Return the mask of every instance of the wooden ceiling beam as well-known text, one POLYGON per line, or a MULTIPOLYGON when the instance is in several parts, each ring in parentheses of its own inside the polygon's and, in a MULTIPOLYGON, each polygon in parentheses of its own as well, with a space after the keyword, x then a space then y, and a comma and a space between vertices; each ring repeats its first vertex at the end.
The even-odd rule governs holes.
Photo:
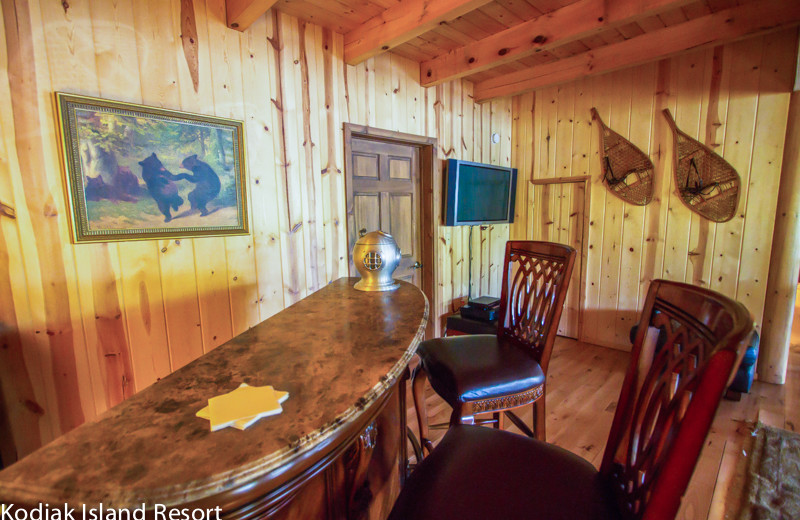
POLYGON ((470 44, 455 49, 420 64, 420 77, 422 86, 430 86, 476 73, 584 38, 589 37, 607 29, 635 22, 649 16, 688 4, 693 0, 580 0, 573 3, 470 44))
POLYGON ((539 88, 637 65, 663 58, 685 51, 723 43, 800 24, 800 2, 786 2, 782 0, 757 0, 750 3, 691 20, 681 24, 655 31, 621 42, 594 49, 585 53, 476 83, 474 89, 475 101, 486 101, 494 98, 513 95, 539 88))
POLYGON ((240 31, 244 31, 254 22, 270 9, 279 0, 226 0, 226 22, 228 27, 240 31))
POLYGON ((368 20, 344 35, 344 59, 347 64, 354 65, 406 42, 434 28, 439 24, 456 18, 488 3, 492 0, 404 0, 395 6, 368 20))

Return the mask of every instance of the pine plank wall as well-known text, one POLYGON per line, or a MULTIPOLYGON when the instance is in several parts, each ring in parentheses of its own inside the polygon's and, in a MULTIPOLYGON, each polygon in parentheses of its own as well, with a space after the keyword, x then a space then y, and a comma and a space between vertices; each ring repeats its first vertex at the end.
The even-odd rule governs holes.
MULTIPOLYGON (((658 276, 702 282, 745 301, 760 321, 797 33, 769 36, 481 105, 473 103, 469 81, 456 81, 425 89, 418 85, 418 64, 386 53, 354 68, 342 62, 342 36, 272 11, 243 33, 226 29, 221 0, 70 0, 3 1, 0 41, 0 202, 14 210, 15 218, 0 213, 0 403, 9 421, 0 427, 0 453, 5 461, 27 454, 333 280, 347 275, 343 123, 348 122, 438 138, 438 159, 458 158, 520 167, 522 180, 590 174, 584 271, 585 340, 620 348, 650 279, 658 276), (74 245, 70 242, 52 100, 54 90, 244 120, 252 225, 250 236, 74 245), (657 112, 669 106, 683 129, 718 147, 743 177, 742 216, 722 225, 707 224, 682 206, 663 179, 668 179, 667 128, 657 112), (657 198, 647 209, 623 205, 600 185, 597 137, 589 124, 589 108, 594 105, 611 126, 650 153, 657 165, 657 198), (197 83, 193 82, 181 39, 182 8, 189 6, 196 22, 197 83), (489 143, 494 131, 502 137, 499 144, 489 143)), ((504 241, 511 237, 548 238, 548 215, 539 215, 532 184, 521 182, 516 225, 473 229, 473 294, 498 294, 504 241)), ((469 229, 436 225, 437 301, 431 317, 438 331, 444 316, 459 306, 467 294, 469 229)), ((434 179, 435 222, 441 222, 441 179, 434 179)), ((558 206, 567 221, 573 211, 558 206)))
POLYGON ((652 278, 663 278, 704 286, 742 301, 761 327, 790 95, 794 81, 798 40, 796 28, 684 55, 517 96, 513 100, 513 163, 528 179, 591 176, 588 186, 588 214, 573 200, 575 193, 558 189, 555 183, 546 190, 532 184, 517 193, 517 223, 513 224, 510 237, 580 242, 578 218, 584 217, 582 319, 581 340, 604 346, 629 349, 629 331, 637 317, 652 278), (681 129, 721 154, 737 170, 741 178, 740 199, 736 216, 727 223, 716 224, 696 215, 679 200, 672 176, 672 133, 661 112, 668 107, 681 129), (596 107, 605 123, 649 154, 656 168, 654 201, 644 207, 628 204, 608 192, 602 181, 597 124, 593 126, 589 109, 596 107))
MULTIPOLYGON (((225 28, 222 1, 182 1, 192 6, 197 28, 198 83, 194 86, 181 41, 181 0, 71 0, 68 4, 50 0, 3 1, 0 29, 0 202, 16 209, 16 219, 0 216, 0 334, 0 379, 9 426, 4 427, 20 457, 76 426, 335 279, 347 275, 343 123, 348 122, 438 138, 440 159, 452 157, 509 165, 511 153, 511 99, 480 105, 471 101, 472 84, 461 80, 426 89, 419 86, 417 63, 386 54, 354 67, 343 65, 343 36, 271 11, 243 33, 225 28), (252 218, 251 236, 75 245, 70 242, 52 102, 56 90, 244 120, 252 218), (500 133, 501 143, 490 146, 490 133, 500 133)), ((434 318, 450 312, 453 299, 467 294, 466 231, 438 227, 438 308, 431 310, 434 318)), ((495 264, 508 237, 508 225, 475 232, 475 275, 486 293, 498 292, 499 274, 495 264)), ((3 460, 14 460, 10 439, 5 438, 3 460)))

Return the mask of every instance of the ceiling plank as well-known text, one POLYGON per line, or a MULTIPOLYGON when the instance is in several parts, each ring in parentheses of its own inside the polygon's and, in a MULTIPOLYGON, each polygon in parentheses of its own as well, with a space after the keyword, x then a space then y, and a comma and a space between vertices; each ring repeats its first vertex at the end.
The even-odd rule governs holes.
POLYGON ((723 43, 800 24, 800 2, 786 2, 782 0, 758 0, 753 2, 639 36, 625 41, 594 49, 585 53, 503 76, 488 79, 475 84, 474 96, 477 101, 485 101, 493 98, 513 95, 539 88, 637 65, 692 49, 723 43))
POLYGON ((554 11, 489 36, 478 41, 455 49, 420 64, 420 78, 423 86, 430 86, 472 74, 540 52, 552 49, 575 40, 589 37, 609 28, 632 23, 657 13, 687 5, 694 0, 617 0, 610 2, 606 0, 580 0, 554 11))
POLYGON ((423 34, 436 27, 439 23, 451 20, 489 3, 493 0, 438 0, 434 2, 427 0, 405 0, 395 6, 372 18, 344 35, 344 59, 347 64, 355 65, 378 54, 389 50, 423 34))
POLYGON ((244 31, 254 22, 270 9, 279 0, 226 0, 226 15, 228 27, 240 31, 244 31))

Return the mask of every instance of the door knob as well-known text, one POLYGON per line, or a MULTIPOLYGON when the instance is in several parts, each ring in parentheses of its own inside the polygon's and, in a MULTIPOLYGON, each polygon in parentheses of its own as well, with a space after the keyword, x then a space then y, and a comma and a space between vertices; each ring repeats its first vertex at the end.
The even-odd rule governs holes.
POLYGON ((420 269, 424 266, 418 261, 417 261, 410 267, 413 269, 420 269))

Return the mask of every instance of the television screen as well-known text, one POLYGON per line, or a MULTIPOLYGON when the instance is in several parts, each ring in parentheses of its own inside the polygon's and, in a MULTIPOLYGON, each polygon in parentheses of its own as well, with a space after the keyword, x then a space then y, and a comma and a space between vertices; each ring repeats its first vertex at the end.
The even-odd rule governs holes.
POLYGON ((452 159, 448 161, 446 225, 469 225, 493 223, 513 223, 515 184, 516 186, 516 169, 505 167, 475 163, 452 159))
POLYGON ((500 171, 477 166, 464 164, 460 168, 458 179, 458 198, 457 221, 478 221, 482 220, 499 221, 507 218, 508 212, 510 177, 507 171, 500 171))

